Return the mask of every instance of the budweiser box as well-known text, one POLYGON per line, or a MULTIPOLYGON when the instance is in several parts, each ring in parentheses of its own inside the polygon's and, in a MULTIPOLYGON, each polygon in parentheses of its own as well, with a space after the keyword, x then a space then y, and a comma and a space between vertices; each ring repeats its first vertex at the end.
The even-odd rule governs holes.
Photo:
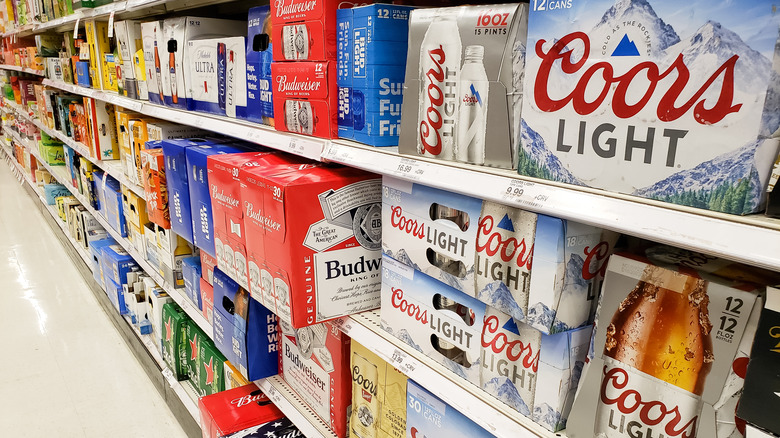
POLYGON ((335 61, 337 56, 336 37, 337 31, 336 12, 340 2, 333 0, 317 0, 306 2, 302 2, 298 0, 284 0, 275 4, 271 11, 272 15, 271 22, 273 46, 272 51, 274 61, 335 61))
POLYGON ((272 56, 271 21, 270 5, 250 8, 248 14, 248 29, 246 42, 247 108, 244 118, 248 120, 273 126, 273 98, 271 68, 272 56))
POLYGON ((244 386, 230 389, 220 393, 204 397, 199 400, 200 420, 203 438, 244 437, 277 437, 294 438, 300 436, 300 432, 293 432, 294 427, 264 393, 252 382, 244 386))
POLYGON ((339 438, 344 438, 348 435, 347 420, 351 405, 350 338, 336 326, 328 322, 296 329, 283 321, 279 322, 279 372, 281 376, 294 391, 339 438))
POLYGON ((162 351, 164 360, 173 373, 177 380, 184 380, 188 378, 187 373, 186 362, 187 358, 186 351, 187 342, 186 337, 186 325, 188 318, 185 312, 175 303, 165 303, 162 309, 162 351))
POLYGON ((453 161, 507 168, 515 168, 517 160, 520 103, 522 92, 528 5, 524 3, 415 10, 411 12, 409 26, 409 48, 407 58, 399 153, 419 155, 453 161))
POLYGON ((291 63, 275 62, 271 65, 272 74, 275 79, 273 94, 275 126, 277 130, 309 135, 324 138, 337 138, 338 134, 338 90, 336 78, 336 62, 302 62, 291 63))
POLYGON ((254 295, 283 320, 297 328, 372 309, 379 307, 380 275, 380 242, 381 234, 380 179, 374 174, 348 167, 327 167, 316 164, 297 164, 299 160, 289 156, 292 165, 262 168, 245 166, 240 169, 242 184, 241 198, 244 204, 250 284, 254 295))
POLYGON ((248 380, 255 380, 278 374, 278 358, 276 338, 276 316, 256 301, 251 299, 247 291, 217 268, 214 272, 214 308, 213 319, 215 344, 248 380))
POLYGON ((405 404, 406 398, 407 376, 399 371, 368 349, 352 339, 351 367, 352 371, 352 405, 350 422, 350 435, 357 437, 405 438, 406 426, 406 409, 405 404))
POLYGON ((639 256, 613 255, 608 265, 601 296, 595 335, 592 341, 592 357, 584 368, 580 387, 569 419, 567 434, 572 437, 622 437, 640 433, 646 436, 732 437, 741 435, 735 430, 734 412, 743 381, 735 371, 746 356, 755 331, 756 307, 761 307, 753 287, 745 283, 733 283, 695 271, 685 264, 665 268, 653 265, 639 256))
POLYGON ((436 437, 459 438, 492 438, 493 436, 474 422, 468 417, 448 405, 416 383, 410 379, 407 386, 406 431, 406 437, 436 437))
POLYGON ((549 430, 555 432, 565 428, 567 418, 573 402, 582 369, 586 359, 592 332, 592 325, 554 334, 544 334, 536 329, 488 306, 481 339, 482 352, 481 359, 480 380, 482 389, 549 430))
POLYGON ((148 99, 151 103, 163 104, 164 98, 162 79, 163 74, 168 72, 162 68, 168 61, 165 56, 165 49, 168 47, 158 47, 158 34, 162 40, 163 28, 163 20, 157 20, 141 23, 142 46, 144 55, 145 73, 147 87, 148 99))
POLYGON ((751 352, 746 374, 743 393, 737 409, 737 415, 742 419, 760 428, 780 436, 780 419, 777 415, 780 410, 780 400, 778 396, 780 392, 780 330, 780 288, 768 287, 766 293, 766 304, 761 314, 751 352))
POLYGON ((206 279, 201 278, 200 282, 201 302, 202 306, 201 311, 203 316, 208 322, 208 323, 213 325, 213 304, 214 296, 213 285, 205 280, 206 279))
POLYGON ((213 271, 217 264, 217 260, 213 257, 203 251, 200 251, 201 269, 201 273, 202 277, 208 284, 213 285, 213 271))
POLYGON ((778 152, 778 140, 769 138, 780 126, 780 109, 775 102, 780 79, 774 72, 778 24, 771 1, 754 1, 747 5, 718 1, 703 9, 691 4, 680 6, 667 1, 594 1, 575 2, 576 7, 544 10, 534 7, 529 18, 528 50, 518 171, 522 174, 735 214, 746 214, 762 209, 771 165, 778 152), (757 30, 768 37, 754 38, 757 30))
POLYGON ((590 322, 590 303, 598 296, 600 272, 617 239, 617 234, 582 224, 525 211, 496 203, 400 180, 384 177, 383 182, 383 250, 385 254, 532 326, 545 333, 554 333, 580 327, 590 322))
POLYGON ((384 330, 403 341, 427 356, 441 363, 456 375, 476 385, 480 385, 480 367, 481 345, 480 340, 486 308, 485 304, 451 287, 384 255, 382 260, 381 325, 384 330))

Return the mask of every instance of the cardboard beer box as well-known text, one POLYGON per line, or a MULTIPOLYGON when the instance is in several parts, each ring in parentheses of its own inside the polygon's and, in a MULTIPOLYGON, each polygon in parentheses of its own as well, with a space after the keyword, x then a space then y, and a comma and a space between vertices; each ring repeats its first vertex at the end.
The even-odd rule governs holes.
POLYGON ((259 425, 275 426, 266 423, 280 423, 286 420, 281 412, 271 401, 254 383, 243 386, 229 389, 221 393, 199 398, 200 422, 204 438, 213 438, 255 436, 262 437, 269 436, 291 438, 299 436, 294 434, 286 435, 281 431, 277 434, 265 434, 265 429, 254 435, 242 433, 259 425))
POLYGON ((415 349, 442 364, 456 376, 464 379, 476 385, 480 384, 480 365, 481 347, 480 338, 482 334, 486 308, 485 304, 451 287, 384 255, 382 261, 381 325, 384 330, 408 344, 415 349))
POLYGON ((111 278, 104 278, 105 284, 105 291, 109 299, 116 310, 120 315, 128 315, 128 309, 124 299, 124 295, 123 286, 114 282, 111 278))
POLYGON ((102 260, 102 249, 105 247, 117 244, 112 238, 107 238, 91 242, 90 249, 90 253, 92 260, 91 266, 94 278, 97 284, 101 286, 105 291, 105 282, 103 277, 102 260))
POLYGON ((295 0, 287 0, 276 4, 272 11, 272 38, 275 43, 273 47, 273 61, 335 61, 337 57, 336 37, 337 33, 336 12, 339 6, 338 2, 334 0, 317 0, 305 3, 295 0))
POLYGON ((352 412, 350 420, 350 436, 368 437, 373 436, 384 438, 404 438, 406 427, 406 409, 405 404, 406 398, 407 376, 398 370, 371 351, 357 342, 353 338, 352 343, 351 367, 352 371, 352 412))
POLYGON ((353 14, 353 8, 337 9, 337 76, 338 98, 338 137, 344 139, 349 139, 353 138, 354 132, 354 125, 352 108, 351 108, 353 96, 352 79, 352 69, 354 53, 353 14))
POLYGON ((409 24, 409 43, 406 67, 399 153, 403 154, 436 158, 444 160, 512 169, 516 167, 520 125, 520 110, 527 27, 528 3, 514 4, 467 6, 433 9, 418 9, 411 12, 409 24))
POLYGON ((168 197, 167 180, 165 172, 165 168, 164 157, 160 142, 154 141, 150 141, 146 143, 146 148, 140 151, 143 178, 143 183, 146 200, 147 212, 150 220, 161 227, 169 230, 171 226, 168 204, 168 197))
POLYGON ((142 46, 144 55, 145 73, 148 92, 148 98, 150 102, 162 105, 164 101, 163 94, 162 75, 169 72, 163 69, 163 63, 167 64, 168 60, 165 56, 165 47, 158 47, 158 36, 162 40, 163 26, 163 20, 157 20, 141 23, 142 46))
POLYGON ((271 66, 272 74, 275 79, 273 92, 274 98, 274 112, 275 126, 277 130, 298 133, 323 138, 338 138, 338 122, 337 117, 338 93, 336 67, 336 61, 322 62, 300 62, 292 63, 274 62, 271 66))
POLYGON ((201 272, 200 257, 196 256, 192 257, 187 257, 182 260, 182 272, 186 294, 190 301, 200 310, 202 310, 202 301, 200 287, 201 272))
POLYGON ((224 372, 225 390, 228 390, 247 385, 252 383, 246 379, 229 361, 225 361, 224 368, 224 372))
POLYGON ((200 391, 200 396, 205 396, 217 393, 225 390, 224 371, 225 356, 220 352, 213 342, 209 339, 204 338, 199 344, 199 362, 198 387, 200 391))
POLYGON ((242 183, 241 199, 244 204, 244 215, 250 284, 254 296, 259 298, 283 320, 298 328, 379 307, 381 226, 380 181, 377 175, 357 169, 342 167, 326 167, 314 164, 301 164, 292 157, 278 157, 292 160, 292 164, 266 167, 242 167, 239 172, 242 183))
POLYGON ((778 26, 771 1, 753 1, 749 8, 720 1, 703 10, 691 4, 669 9, 669 1, 631 1, 593 0, 554 10, 532 9, 529 20, 527 69, 524 86, 519 173, 526 175, 733 214, 746 214, 761 210, 766 202, 763 195, 778 148, 778 139, 770 139, 780 125, 780 110, 776 103, 780 78, 774 73, 778 60, 776 47, 778 26), (768 38, 754 39, 755 29, 763 29, 768 38))
POLYGON ((123 173, 132 181, 136 180, 130 177, 130 166, 134 166, 132 157, 133 151, 132 133, 130 127, 130 120, 136 118, 140 117, 140 114, 120 107, 115 107, 115 117, 116 135, 119 152, 120 161, 122 166, 123 173))
POLYGON ((190 110, 221 115, 225 115, 225 96, 226 84, 220 80, 225 70, 227 62, 226 57, 226 47, 221 42, 223 38, 188 40, 186 44, 185 52, 194 68, 189 68, 184 71, 185 81, 189 87, 186 93, 186 99, 190 110))
POLYGON ((321 420, 326 423, 338 438, 345 438, 348 434, 347 423, 351 400, 350 338, 336 326, 327 322, 296 329, 283 321, 279 322, 279 373, 284 380, 321 420))
POLYGON ((162 325, 163 329, 162 338, 162 344, 163 358, 177 380, 184 380, 188 378, 186 365, 187 357, 186 348, 187 344, 186 333, 186 324, 189 319, 185 312, 175 303, 167 303, 162 306, 162 325))
POLYGON ((162 314, 164 306, 169 303, 176 305, 171 297, 149 277, 143 278, 145 294, 147 300, 147 304, 149 308, 149 317, 152 325, 153 339, 157 347, 158 351, 162 353, 163 339, 165 335, 165 327, 162 314))
MULTIPOLYGON (((203 316, 209 323, 213 325, 214 318, 213 313, 214 294, 213 285, 205 280, 204 278, 201 278, 200 281, 201 303, 202 307, 201 311, 203 316)), ((202 250, 200 254, 203 254, 202 250)))
POLYGON ((182 125, 176 123, 147 118, 137 118, 129 121, 133 144, 133 148, 132 152, 135 163, 136 177, 139 184, 143 183, 141 159, 140 155, 142 150, 146 149, 146 145, 147 141, 158 141, 183 138, 194 136, 205 135, 207 132, 199 128, 182 125))
POLYGON ((202 277, 209 285, 213 285, 213 271, 217 264, 217 260, 213 257, 208 254, 204 251, 200 251, 201 271, 202 277))
POLYGON ((134 20, 124 20, 115 23, 114 27, 121 63, 117 70, 119 72, 121 87, 124 92, 123 95, 135 99, 148 100, 148 90, 146 81, 136 73, 135 62, 135 55, 139 50, 143 52, 143 44, 141 26, 141 22, 134 20))
POLYGON ((185 240, 170 230, 161 227, 155 224, 155 230, 158 247, 160 263, 160 273, 166 281, 169 284, 175 288, 185 288, 182 270, 182 263, 183 259, 195 255, 195 248, 185 240))
POLYGON ((250 298, 249 293, 217 268, 214 272, 214 311, 213 315, 214 335, 214 342, 231 363, 235 365, 246 378, 252 381, 278 374, 278 356, 276 340, 276 316, 258 302, 250 298))
POLYGON ((115 79, 115 71, 113 75, 114 80, 112 80, 112 73, 108 67, 106 61, 106 55, 112 53, 107 33, 108 29, 108 23, 106 22, 89 19, 85 21, 85 30, 89 47, 90 57, 89 59, 90 71, 94 88, 117 92, 117 85, 115 79))
POLYGON ((128 274, 131 272, 142 270, 135 261, 121 246, 115 244, 102 247, 101 252, 102 256, 101 261, 101 267, 104 278, 109 278, 118 285, 128 284, 128 274))
POLYGON ((201 343, 209 339, 203 331, 193 320, 189 319, 186 324, 186 363, 187 373, 190 382, 197 394, 201 395, 201 391, 198 385, 200 383, 199 376, 200 364, 199 355, 201 343))
POLYGON ((274 122, 273 115, 273 98, 271 70, 273 41, 271 34, 271 18, 270 5, 250 8, 248 15, 248 29, 246 42, 247 108, 245 116, 248 120, 273 126, 274 122))
POLYGON ((717 438, 737 436, 734 414, 744 381, 736 371, 743 369, 756 329, 761 302, 754 285, 726 280, 693 269, 685 262, 665 267, 653 265, 643 257, 627 254, 610 256, 602 291, 595 334, 591 343, 591 358, 584 367, 579 389, 568 422, 567 435, 576 438, 602 434, 606 437, 623 437, 627 433, 650 435, 705 437, 717 438), (627 397, 637 403, 624 403, 627 397))
POLYGON ((113 104, 108 103, 92 98, 84 97, 84 105, 86 113, 90 148, 90 153, 93 158, 105 161, 119 159, 120 153, 116 133, 116 125, 115 108, 113 104))
POLYGON ((437 437, 460 438, 492 438, 493 436, 466 416, 445 403, 412 380, 408 380, 406 402, 406 437, 437 437))

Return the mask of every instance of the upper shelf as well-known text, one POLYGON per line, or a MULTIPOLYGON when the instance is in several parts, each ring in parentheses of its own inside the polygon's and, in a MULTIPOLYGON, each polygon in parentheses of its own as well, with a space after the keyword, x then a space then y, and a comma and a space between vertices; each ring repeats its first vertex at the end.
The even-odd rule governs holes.
POLYGON ((14 65, 2 64, 0 68, 4 69, 28 73, 40 76, 44 76, 46 71, 22 67, 14 65))

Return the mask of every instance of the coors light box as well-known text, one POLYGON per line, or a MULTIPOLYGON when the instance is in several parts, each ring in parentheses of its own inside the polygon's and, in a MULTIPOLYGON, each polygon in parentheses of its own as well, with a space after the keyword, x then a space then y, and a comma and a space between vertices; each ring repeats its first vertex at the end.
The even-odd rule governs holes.
POLYGON ((773 13, 773 2, 767 0, 733 3, 725 1, 708 2, 704 8, 697 4, 655 0, 570 0, 553 9, 534 3, 530 12, 518 170, 521 174, 735 214, 746 214, 760 210, 765 202, 763 194, 778 147, 778 139, 770 139, 780 123, 780 75, 776 74, 780 64, 775 47, 778 34, 778 15, 773 13))

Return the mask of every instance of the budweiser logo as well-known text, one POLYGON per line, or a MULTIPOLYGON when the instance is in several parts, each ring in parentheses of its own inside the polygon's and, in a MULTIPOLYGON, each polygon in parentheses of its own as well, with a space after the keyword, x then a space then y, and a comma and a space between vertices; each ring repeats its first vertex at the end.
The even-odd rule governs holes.
POLYGON ((414 219, 407 219, 403 214, 403 210, 401 206, 393 206, 391 210, 391 226, 421 239, 425 238, 425 230, 424 223, 418 221, 414 219))
POLYGON ((454 124, 453 116, 457 107, 457 100, 450 98, 455 95, 449 91, 442 91, 442 85, 454 88, 457 83, 453 80, 457 73, 444 66, 447 55, 442 45, 428 51, 427 54, 431 62, 431 67, 425 73, 428 83, 425 101, 428 106, 424 110, 425 117, 420 121, 419 130, 419 137, 425 152, 438 156, 442 151, 442 136, 452 136, 454 124), (441 132, 445 122, 451 125, 448 132, 441 132), (439 111, 443 109, 444 115, 439 111), (444 103, 446 97, 448 102, 444 103), (444 81, 449 78, 449 82, 444 81))
POLYGON ((605 275, 607 264, 602 262, 609 254, 609 244, 606 242, 601 242, 592 247, 585 247, 584 250, 585 258, 582 269, 582 278, 587 281, 591 280, 598 275, 603 276, 605 275))
POLYGON ((505 263, 514 260, 518 267, 525 268, 530 271, 532 266, 533 245, 529 248, 526 243, 524 238, 519 240, 514 237, 508 237, 505 239, 497 228, 494 232, 494 226, 496 221, 494 217, 490 215, 485 215, 479 220, 476 248, 478 253, 484 253, 491 257, 497 254, 505 263))
POLYGON ((534 352, 532 346, 519 340, 510 341, 507 335, 501 329, 499 319, 493 315, 485 317, 481 341, 482 348, 489 348, 494 354, 504 354, 511 363, 520 362, 524 368, 532 370, 535 374, 538 370, 539 358, 539 351, 534 352))
POLYGON ((398 288, 391 288, 392 297, 391 298, 391 302, 392 306, 423 324, 428 324, 428 314, 427 310, 422 309, 419 305, 411 303, 404 299, 404 293, 402 289, 398 288))
POLYGON ((694 108, 692 115, 696 122, 703 125, 715 124, 724 119, 728 114, 738 112, 742 105, 734 103, 734 69, 739 56, 734 55, 717 68, 691 96, 686 102, 678 105, 678 101, 692 78, 681 53, 663 73, 655 62, 642 61, 622 75, 616 75, 611 64, 604 61, 594 63, 589 61, 590 41, 584 32, 573 32, 556 41, 547 53, 542 49, 547 40, 540 39, 535 46, 535 53, 542 60, 534 87, 534 101, 541 111, 554 113, 570 103, 579 115, 592 114, 603 104, 613 88, 611 108, 615 116, 625 119, 636 116, 651 99, 659 83, 668 77, 675 80, 659 101, 656 113, 660 121, 669 122, 679 119, 694 108), (562 72, 571 75, 577 74, 585 65, 588 69, 581 75, 573 90, 562 99, 552 99, 548 93, 550 87, 549 78, 554 65, 560 60, 562 72), (629 103, 626 96, 629 88, 635 89, 639 81, 647 87, 639 101, 629 103), (717 102, 704 102, 703 96, 714 84, 720 84, 717 102), (590 82, 593 77, 603 86, 595 99, 586 98, 586 88, 589 96, 593 96, 596 89, 590 82), (575 62, 572 47, 579 47, 584 46, 583 56, 575 62))
POLYGON ((211 185, 212 193, 212 198, 224 203, 232 207, 236 207, 239 205, 239 201, 229 195, 224 194, 224 190, 218 190, 218 187, 215 185, 211 185))
POLYGON ((313 11, 317 4, 317 1, 315 0, 300 2, 291 1, 288 5, 284 0, 279 0, 274 3, 274 9, 277 17, 283 17, 288 15, 313 11))
POLYGON ((296 75, 289 82, 286 75, 279 75, 276 79, 278 92, 286 92, 290 91, 295 92, 305 92, 318 91, 323 82, 317 81, 299 81, 296 75))
POLYGON ((231 404, 234 405, 238 408, 256 402, 260 400, 265 399, 265 395, 261 393, 255 396, 249 394, 238 398, 231 401, 231 404))
POLYGON ((246 214, 247 216, 256 221, 262 223, 264 222, 264 218, 262 216, 262 211, 255 211, 253 207, 253 203, 249 202, 245 202, 246 214))

